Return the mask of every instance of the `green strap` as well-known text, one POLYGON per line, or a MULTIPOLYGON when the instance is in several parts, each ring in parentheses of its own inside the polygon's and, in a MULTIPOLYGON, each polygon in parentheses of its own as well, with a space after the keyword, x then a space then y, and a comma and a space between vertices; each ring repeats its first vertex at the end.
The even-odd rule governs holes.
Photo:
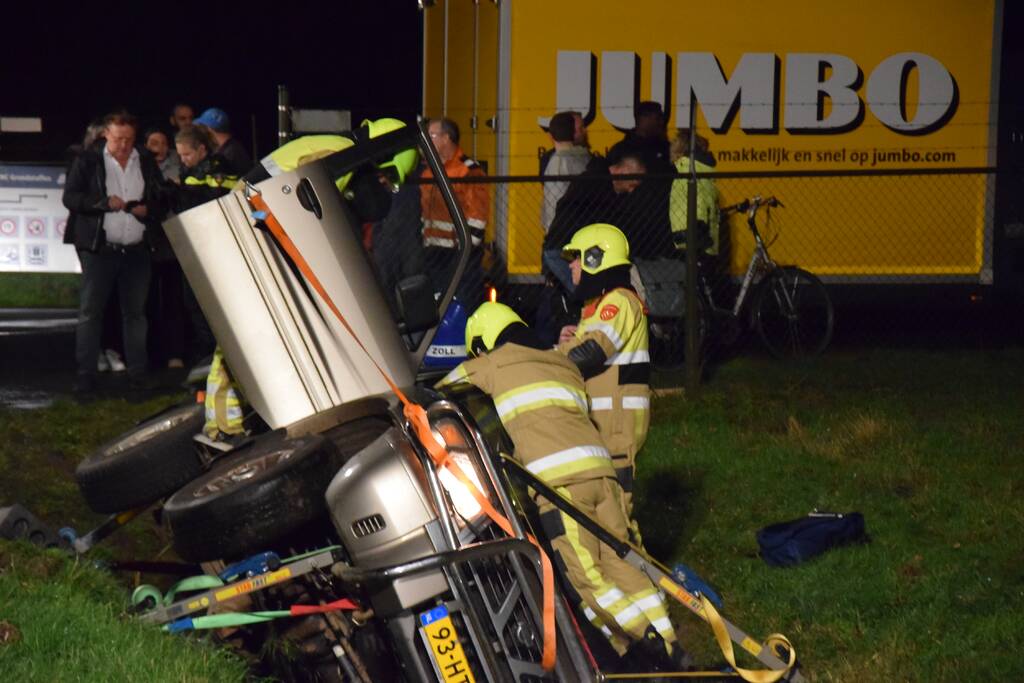
POLYGON ((209 575, 199 575, 186 578, 174 584, 167 593, 164 599, 164 605, 168 605, 172 604, 176 595, 181 592, 185 592, 210 589, 225 586, 224 582, 215 576, 209 575))
MULTIPOLYGON (((266 622, 279 618, 292 616, 289 610, 279 610, 277 611, 262 611, 246 613, 225 613, 196 617, 187 620, 191 629, 212 629, 234 627, 266 622)), ((172 629, 173 623, 163 625, 162 630, 166 631, 179 630, 172 629)))

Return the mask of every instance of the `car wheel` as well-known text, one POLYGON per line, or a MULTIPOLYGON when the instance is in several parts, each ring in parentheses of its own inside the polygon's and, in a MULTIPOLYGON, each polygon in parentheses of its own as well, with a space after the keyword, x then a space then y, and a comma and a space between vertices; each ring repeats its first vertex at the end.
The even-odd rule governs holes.
POLYGON ((165 502, 164 517, 172 533, 174 550, 186 561, 201 562, 221 558, 236 558, 269 548, 277 541, 306 524, 326 516, 325 491, 337 468, 334 444, 319 436, 290 438, 278 430, 260 437, 239 452, 228 454, 203 475, 188 483, 165 502))
POLYGON ((150 504, 173 492, 202 472, 203 467, 192 437, 201 430, 205 421, 203 405, 190 403, 177 406, 141 424, 103 445, 78 465, 75 476, 79 489, 91 509, 99 513, 115 513, 150 504))

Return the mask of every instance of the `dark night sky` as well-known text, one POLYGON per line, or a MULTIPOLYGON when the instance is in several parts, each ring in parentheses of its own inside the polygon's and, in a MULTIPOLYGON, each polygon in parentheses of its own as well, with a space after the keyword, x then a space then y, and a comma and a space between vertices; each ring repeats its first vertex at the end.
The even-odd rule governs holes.
POLYGON ((0 22, 4 27, 0 56, 0 115, 43 117, 44 135, 0 135, 0 160, 57 160, 65 147, 79 139, 89 120, 119 106, 129 109, 147 123, 165 123, 172 104, 179 100, 191 103, 198 113, 208 105, 226 109, 241 139, 251 145, 250 116, 256 114, 259 153, 268 152, 276 132, 276 85, 288 85, 294 107, 352 109, 354 123, 366 116, 395 115, 409 121, 420 109, 422 68, 421 19, 415 0, 350 0, 331 3, 289 2, 260 5, 253 3, 129 3, 55 3, 9 0, 0 7, 0 22))

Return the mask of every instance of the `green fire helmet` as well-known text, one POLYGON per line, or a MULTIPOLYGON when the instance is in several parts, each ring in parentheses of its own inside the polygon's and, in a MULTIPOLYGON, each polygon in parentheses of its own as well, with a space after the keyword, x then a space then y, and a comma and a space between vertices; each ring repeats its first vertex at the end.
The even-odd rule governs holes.
POLYGON ((471 357, 487 351, 493 350, 499 335, 510 325, 515 323, 526 324, 512 308, 504 304, 495 302, 485 302, 477 308, 467 321, 465 331, 465 340, 467 352, 471 357))
MULTIPOLYGON (((391 180, 397 185, 404 183, 409 174, 413 172, 418 162, 418 152, 415 148, 411 147, 398 152, 390 159, 377 165, 379 169, 392 176, 391 180)), ((407 126, 403 121, 393 118, 381 118, 376 120, 365 120, 361 125, 367 128, 371 139, 407 126)))
POLYGON ((616 266, 630 264, 628 240, 620 229, 610 224, 598 223, 583 227, 574 234, 570 242, 563 247, 562 257, 570 262, 576 258, 581 258, 582 270, 590 274, 596 274, 616 266))

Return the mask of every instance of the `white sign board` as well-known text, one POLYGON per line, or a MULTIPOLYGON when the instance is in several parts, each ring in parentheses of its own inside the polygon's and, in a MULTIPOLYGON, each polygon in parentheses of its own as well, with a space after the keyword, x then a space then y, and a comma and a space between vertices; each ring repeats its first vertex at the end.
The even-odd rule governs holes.
POLYGON ((291 109, 291 116, 292 125, 294 133, 336 133, 351 131, 351 112, 347 110, 291 109))
POLYGON ((65 168, 57 166, 0 165, 0 272, 80 272, 78 257, 73 246, 63 244, 62 240, 67 224, 68 212, 61 202, 65 180, 65 168))

